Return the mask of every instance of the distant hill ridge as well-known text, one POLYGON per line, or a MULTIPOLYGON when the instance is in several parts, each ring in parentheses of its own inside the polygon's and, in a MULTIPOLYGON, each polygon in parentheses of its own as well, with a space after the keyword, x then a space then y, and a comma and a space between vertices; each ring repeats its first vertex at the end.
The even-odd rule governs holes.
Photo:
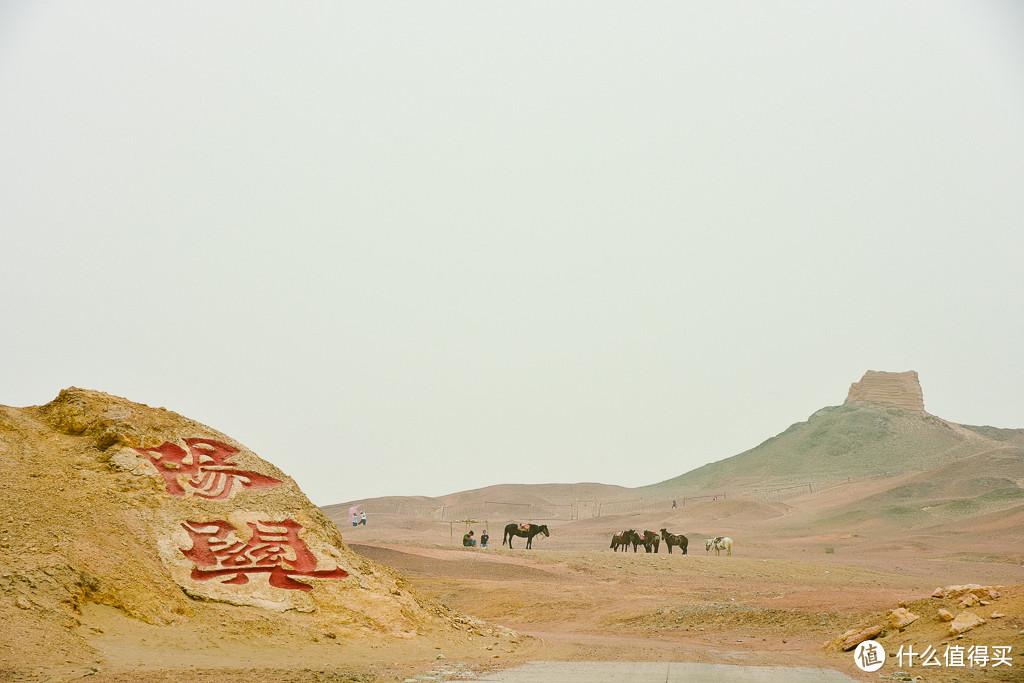
MULTIPOLYGON (((932 544, 935 538, 958 538, 961 548, 994 537, 1011 549, 1024 543, 1024 430, 957 424, 927 413, 916 372, 887 373, 870 371, 852 385, 845 403, 823 408, 750 450, 661 482, 637 488, 592 484, 498 485, 439 497, 388 497, 359 501, 375 514, 396 514, 409 529, 462 519, 548 520, 572 525, 577 533, 610 525, 714 524, 741 524, 748 533, 756 529, 801 538, 816 534, 876 536, 899 532, 902 542, 932 544), (669 508, 669 500, 680 502, 678 509, 669 508)), ((322 508, 344 530, 349 503, 322 508)))
POLYGON ((671 491, 681 495, 686 492, 728 488, 732 490, 760 490, 800 483, 823 484, 844 479, 930 470, 989 451, 1011 446, 1024 447, 1024 429, 1005 429, 959 425, 929 414, 924 409, 923 395, 916 371, 897 373, 868 371, 860 381, 853 384, 843 405, 823 408, 809 417, 807 421, 794 424, 780 434, 741 454, 706 465, 674 478, 638 489, 647 495, 671 491))
POLYGON ((823 484, 842 479, 929 470, 994 449, 1012 445, 1024 446, 1024 430, 996 430, 992 428, 961 426, 931 415, 907 411, 895 406, 875 403, 847 403, 840 406, 823 408, 809 417, 807 421, 794 424, 780 434, 741 454, 703 466, 680 476, 639 489, 650 496, 660 490, 683 493, 725 488, 732 490, 759 490, 799 483, 823 484))
MULTIPOLYGON (((520 509, 564 519, 568 511, 554 508, 575 504, 574 515, 586 515, 579 503, 588 499, 604 503, 603 511, 633 509, 618 503, 633 501, 661 501, 728 493, 729 498, 777 499, 817 490, 823 486, 868 478, 914 477, 913 486, 893 483, 893 488, 842 514, 862 519, 870 517, 875 506, 888 506, 906 518, 906 504, 917 505, 914 519, 923 523, 926 519, 959 517, 960 513, 983 513, 1024 503, 1024 430, 956 424, 927 413, 916 371, 895 373, 868 371, 859 382, 853 383, 843 405, 825 407, 755 447, 737 455, 708 464, 671 479, 638 488, 628 488, 598 484, 499 485, 436 498, 394 497, 373 499, 377 510, 406 515, 416 512, 439 519, 480 509, 515 517, 520 509)), ((350 503, 323 508, 333 520, 341 519, 350 503)))

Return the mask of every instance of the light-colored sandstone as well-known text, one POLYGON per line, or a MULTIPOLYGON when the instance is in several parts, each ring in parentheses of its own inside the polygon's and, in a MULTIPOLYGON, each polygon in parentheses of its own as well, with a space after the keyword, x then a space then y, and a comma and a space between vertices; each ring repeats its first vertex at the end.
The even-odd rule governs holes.
POLYGON ((852 629, 847 631, 826 646, 832 645, 844 651, 847 651, 852 649, 862 642, 876 636, 884 630, 884 624, 878 624, 862 629, 852 629))
POLYGON ((985 622, 985 620, 972 612, 964 611, 957 615, 950 623, 950 629, 949 631, 951 635, 959 635, 975 628, 985 622))
POLYGON ((902 629, 920 618, 920 615, 913 613, 903 607, 899 607, 889 613, 889 621, 893 628, 898 629, 902 629))

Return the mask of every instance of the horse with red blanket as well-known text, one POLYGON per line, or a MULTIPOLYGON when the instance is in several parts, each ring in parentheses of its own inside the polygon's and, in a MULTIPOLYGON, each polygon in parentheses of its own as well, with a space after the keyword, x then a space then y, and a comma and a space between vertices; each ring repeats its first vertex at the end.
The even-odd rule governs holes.
POLYGON ((547 525, 523 524, 510 523, 504 528, 503 545, 507 542, 510 549, 512 549, 512 536, 525 537, 527 540, 526 549, 531 549, 534 536, 541 534, 549 538, 550 534, 547 525))

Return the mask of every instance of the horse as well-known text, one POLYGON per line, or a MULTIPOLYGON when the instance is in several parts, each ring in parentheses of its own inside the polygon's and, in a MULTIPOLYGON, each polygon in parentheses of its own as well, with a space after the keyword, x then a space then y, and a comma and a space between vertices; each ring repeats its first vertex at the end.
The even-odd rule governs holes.
POLYGON ((531 549, 534 536, 543 533, 544 536, 549 537, 550 535, 547 525, 525 524, 525 529, 521 528, 519 524, 511 523, 505 526, 503 541, 503 546, 507 542, 510 549, 512 549, 512 536, 527 537, 526 549, 531 549))
POLYGON ((681 534, 674 534, 670 533, 664 528, 660 529, 663 540, 668 549, 669 554, 672 554, 672 547, 677 545, 680 549, 682 554, 687 554, 688 540, 686 536, 681 534))
POLYGON ((657 553, 660 545, 660 536, 649 530, 644 530, 642 533, 638 532, 635 534, 636 538, 636 542, 634 545, 634 551, 636 544, 641 544, 644 546, 647 553, 651 553, 653 547, 653 552, 657 553))
POLYGON ((731 552, 733 543, 732 539, 728 537, 715 537, 715 538, 706 539, 706 552, 713 548, 716 550, 716 555, 720 555, 720 550, 727 550, 727 555, 731 556, 731 552))
POLYGON ((612 542, 610 547, 614 550, 618 550, 619 546, 625 552, 633 541, 633 539, 636 533, 633 529, 623 531, 613 534, 612 542))

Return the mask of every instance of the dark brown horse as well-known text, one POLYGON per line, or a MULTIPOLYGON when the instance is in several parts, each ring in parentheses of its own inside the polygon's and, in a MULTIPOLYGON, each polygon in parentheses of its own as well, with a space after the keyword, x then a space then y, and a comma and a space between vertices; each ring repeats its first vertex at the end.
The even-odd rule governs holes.
POLYGON ((645 529, 642 533, 637 532, 635 535, 636 537, 635 549, 636 544, 643 545, 647 553, 658 553, 661 538, 654 532, 645 529))
POLYGON ((669 554, 672 554, 672 547, 677 545, 680 549, 682 554, 687 554, 688 540, 686 536, 681 534, 670 534, 665 528, 661 528, 661 535, 668 549, 669 554))
POLYGON ((623 531, 613 534, 612 542, 610 547, 614 550, 618 550, 621 547, 624 552, 628 550, 628 548, 632 543, 634 547, 635 552, 635 541, 636 533, 633 529, 623 531))
POLYGON ((533 537, 541 533, 548 538, 550 535, 547 525, 526 524, 521 526, 515 523, 511 523, 505 526, 503 541, 503 546, 507 542, 510 549, 512 549, 512 536, 525 537, 527 540, 526 549, 531 549, 533 537))

